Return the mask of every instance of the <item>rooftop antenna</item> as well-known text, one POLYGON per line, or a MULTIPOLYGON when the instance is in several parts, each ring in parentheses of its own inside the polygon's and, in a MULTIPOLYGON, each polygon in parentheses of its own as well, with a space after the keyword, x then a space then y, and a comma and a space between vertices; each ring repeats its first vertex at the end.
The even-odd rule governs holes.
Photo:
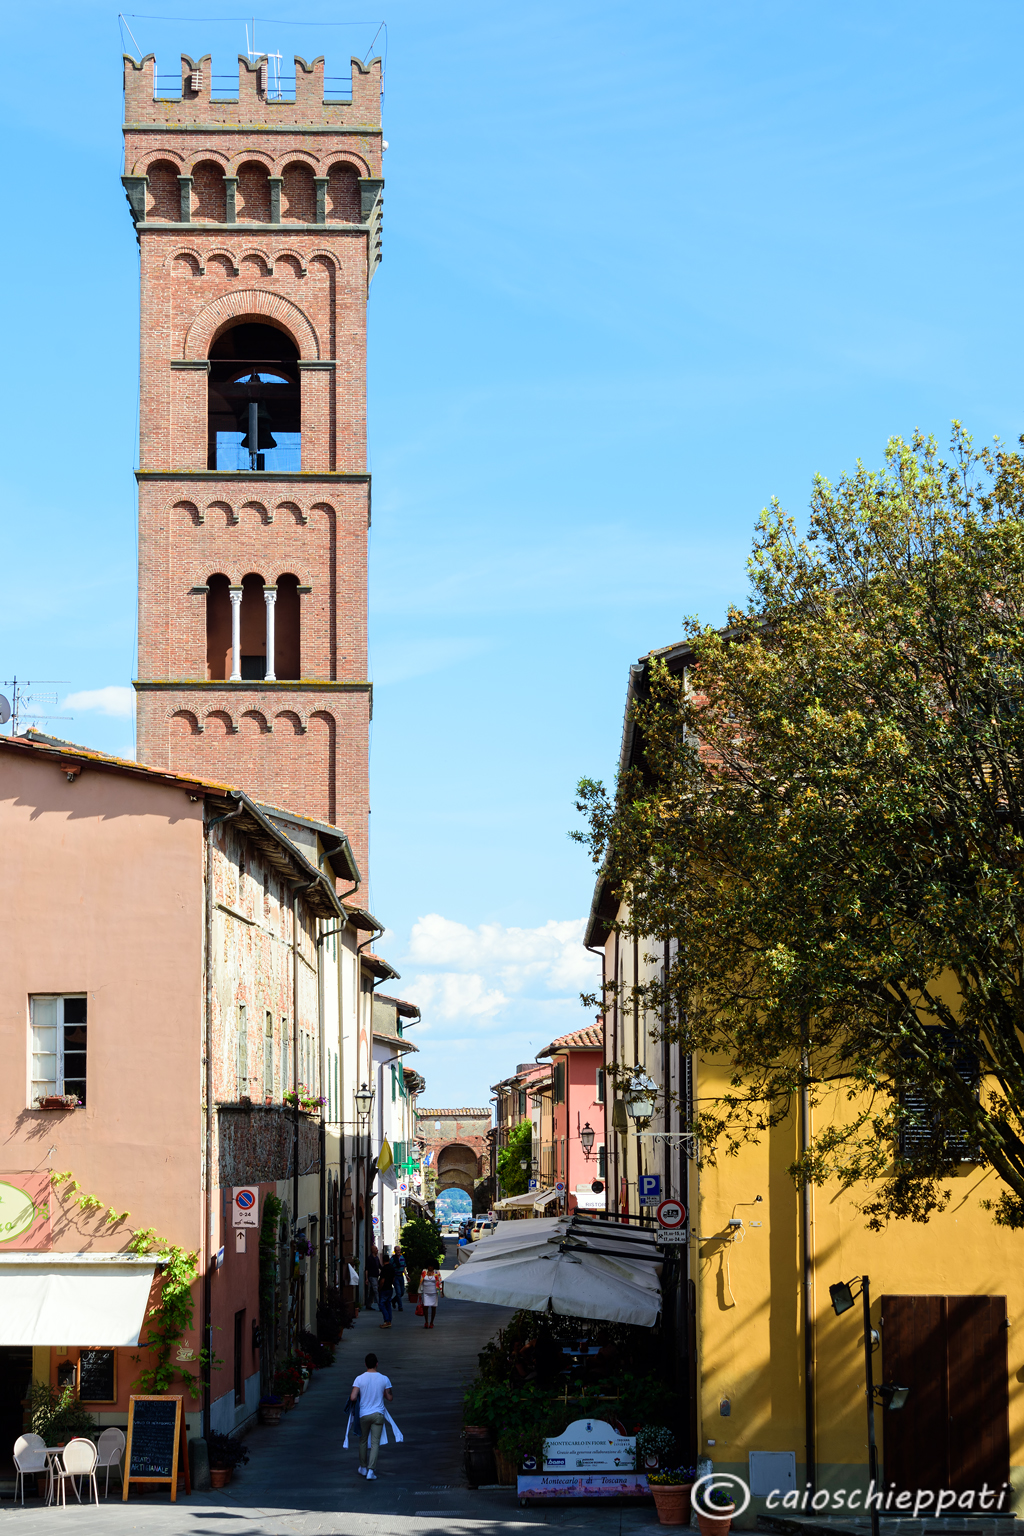
POLYGON ((68 685, 69 680, 20 680, 15 677, 0 683, 0 687, 10 691, 10 698, 0 696, 0 722, 11 719, 11 736, 19 736, 21 719, 26 719, 30 722, 38 720, 72 720, 73 716, 48 713, 48 706, 57 704, 57 693, 34 691, 48 684, 68 685))

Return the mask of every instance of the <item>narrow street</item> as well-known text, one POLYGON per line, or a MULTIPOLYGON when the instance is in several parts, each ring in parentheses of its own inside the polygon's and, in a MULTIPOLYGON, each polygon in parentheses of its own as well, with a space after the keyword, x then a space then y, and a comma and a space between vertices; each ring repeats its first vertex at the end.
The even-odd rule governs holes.
POLYGON ((389 1331, 382 1331, 377 1311, 362 1311, 354 1329, 345 1332, 334 1367, 316 1373, 311 1388, 277 1428, 255 1426, 244 1436, 251 1457, 225 1490, 183 1497, 173 1506, 165 1492, 139 1496, 134 1489, 127 1505, 114 1493, 96 1506, 56 1510, 4 1502, 0 1509, 22 1531, 55 1530, 55 1521, 84 1532, 134 1532, 154 1536, 322 1536, 437 1535, 449 1531, 499 1532, 508 1525, 586 1529, 603 1536, 654 1528, 654 1509, 595 1506, 520 1509, 513 1488, 469 1490, 462 1466, 462 1395, 476 1369, 478 1352, 511 1315, 507 1309, 443 1299, 435 1328, 428 1332, 407 1300, 389 1331), (393 1415, 405 1438, 402 1445, 381 1447, 375 1483, 358 1477, 358 1447, 342 1448, 345 1401, 369 1351, 375 1352, 394 1387, 393 1415))

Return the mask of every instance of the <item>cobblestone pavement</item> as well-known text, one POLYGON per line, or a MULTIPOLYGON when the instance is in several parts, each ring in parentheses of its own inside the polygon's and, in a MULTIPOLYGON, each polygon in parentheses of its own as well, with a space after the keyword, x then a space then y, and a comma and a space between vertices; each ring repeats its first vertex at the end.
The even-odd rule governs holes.
POLYGON ((461 1402, 465 1385, 475 1373, 479 1349, 512 1314, 506 1309, 442 1299, 434 1330, 426 1331, 408 1301, 389 1331, 380 1330, 378 1312, 362 1311, 355 1327, 345 1333, 334 1368, 316 1373, 310 1389, 277 1428, 255 1426, 245 1434, 251 1458, 223 1491, 183 1496, 172 1505, 166 1492, 120 1499, 119 1493, 95 1506, 48 1509, 30 1500, 23 1509, 5 1501, 0 1508, 0 1532, 8 1525, 24 1536, 41 1529, 119 1536, 320 1536, 437 1536, 514 1531, 526 1536, 530 1527, 586 1528, 593 1536, 615 1536, 657 1529, 652 1507, 575 1506, 520 1509, 513 1489, 469 1490, 462 1467, 461 1402), (342 1450, 344 1405, 365 1353, 373 1350, 395 1388, 391 1410, 406 1440, 380 1449, 377 1482, 369 1483, 357 1475, 358 1449, 342 1450))

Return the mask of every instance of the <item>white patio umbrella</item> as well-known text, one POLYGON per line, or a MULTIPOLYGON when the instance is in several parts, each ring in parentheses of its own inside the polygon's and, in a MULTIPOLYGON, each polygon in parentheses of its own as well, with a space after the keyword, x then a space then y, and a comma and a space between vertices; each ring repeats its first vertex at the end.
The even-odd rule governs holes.
POLYGON ((471 1259, 445 1281, 445 1294, 450 1297, 563 1315, 648 1326, 655 1324, 661 1306, 660 1259, 648 1234, 626 1233, 609 1223, 574 1223, 568 1216, 511 1224, 477 1243, 471 1259))

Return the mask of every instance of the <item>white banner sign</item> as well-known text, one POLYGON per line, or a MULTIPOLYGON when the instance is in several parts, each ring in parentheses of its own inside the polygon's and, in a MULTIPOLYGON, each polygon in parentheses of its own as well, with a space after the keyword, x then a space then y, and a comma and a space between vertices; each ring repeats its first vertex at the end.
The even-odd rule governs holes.
POLYGON ((636 1467, 635 1437, 621 1436, 606 1421, 582 1419, 571 1423, 562 1435, 544 1441, 544 1472, 611 1471, 631 1471, 636 1467))

